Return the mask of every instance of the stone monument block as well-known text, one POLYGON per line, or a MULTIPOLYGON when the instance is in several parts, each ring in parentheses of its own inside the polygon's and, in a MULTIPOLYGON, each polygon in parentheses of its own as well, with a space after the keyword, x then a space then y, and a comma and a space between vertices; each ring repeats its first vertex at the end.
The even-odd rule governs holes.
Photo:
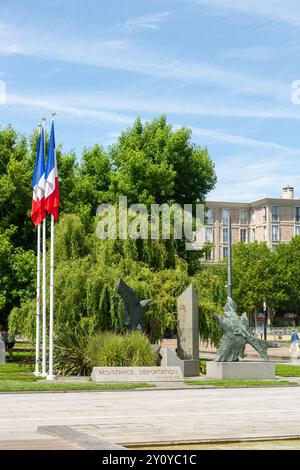
POLYGON ((162 366, 179 366, 184 377, 199 376, 199 324, 198 299, 194 288, 191 283, 186 290, 178 297, 177 302, 177 347, 176 351, 170 348, 163 348, 161 351, 162 358, 161 363, 162 366))
POLYGON ((183 376, 181 370, 178 366, 168 367, 151 367, 147 366, 143 367, 133 366, 131 367, 94 367, 91 374, 92 381, 99 383, 133 382, 177 382, 183 381, 183 376))
POLYGON ((177 354, 180 359, 185 360, 199 360, 199 325, 198 302, 197 294, 192 284, 190 284, 184 292, 177 298, 177 354))

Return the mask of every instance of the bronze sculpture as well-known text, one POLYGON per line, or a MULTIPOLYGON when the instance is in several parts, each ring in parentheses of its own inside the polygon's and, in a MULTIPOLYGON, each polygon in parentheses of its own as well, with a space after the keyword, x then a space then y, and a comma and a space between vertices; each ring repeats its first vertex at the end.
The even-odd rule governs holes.
POLYGON ((280 347, 278 343, 271 341, 267 341, 256 338, 249 330, 249 321, 246 313, 243 313, 240 317, 236 312, 236 305, 232 298, 229 296, 227 302, 224 308, 224 316, 216 315, 220 326, 224 332, 215 360, 217 362, 234 362, 239 360, 239 358, 244 358, 246 344, 249 343, 260 355, 265 361, 269 361, 269 358, 267 354, 267 349, 271 347, 280 347))

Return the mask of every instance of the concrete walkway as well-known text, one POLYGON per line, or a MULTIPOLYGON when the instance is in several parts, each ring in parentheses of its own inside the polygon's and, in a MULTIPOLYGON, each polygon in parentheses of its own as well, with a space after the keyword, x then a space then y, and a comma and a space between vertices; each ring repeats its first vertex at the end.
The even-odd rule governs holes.
MULTIPOLYGON (((28 448, 45 448, 47 441, 50 448, 61 448, 62 444, 55 437, 37 432, 40 426, 66 426, 77 432, 87 435, 94 439, 102 439, 123 445, 140 443, 177 442, 188 442, 231 439, 295 437, 300 437, 300 388, 282 388, 235 389, 145 390, 111 392, 88 392, 56 394, 49 393, 37 394, 0 394, 0 448, 18 448, 18 441, 28 448)), ((66 444, 66 448, 75 448, 76 444, 66 444)))

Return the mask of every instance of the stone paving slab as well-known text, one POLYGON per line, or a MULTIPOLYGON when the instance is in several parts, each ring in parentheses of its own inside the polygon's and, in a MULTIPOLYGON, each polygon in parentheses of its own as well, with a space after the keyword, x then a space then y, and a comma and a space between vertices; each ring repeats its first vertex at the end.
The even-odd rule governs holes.
POLYGON ((300 419, 299 388, 283 388, 219 389, 145 390, 110 392, 90 392, 55 394, 48 393, 31 395, 24 394, 12 395, 0 394, 0 441, 22 441, 25 437, 32 442, 41 440, 41 435, 37 431, 40 426, 68 426, 73 430, 94 437, 123 445, 136 443, 185 442, 205 441, 209 439, 222 440, 256 438, 300 437, 300 419))
POLYGON ((121 450, 125 448, 118 445, 102 439, 96 438, 92 436, 81 431, 75 430, 68 426, 62 425, 58 426, 42 426, 38 428, 38 432, 42 434, 48 434, 52 436, 57 436, 61 438, 65 441, 70 442, 79 446, 83 449, 88 450, 121 450))

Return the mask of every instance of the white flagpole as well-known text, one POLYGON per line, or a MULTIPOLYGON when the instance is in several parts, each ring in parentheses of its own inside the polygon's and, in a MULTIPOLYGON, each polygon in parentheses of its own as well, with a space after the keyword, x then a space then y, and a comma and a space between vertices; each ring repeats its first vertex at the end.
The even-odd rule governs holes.
POLYGON ((40 254, 41 236, 40 223, 37 227, 37 275, 36 298, 36 352, 35 369, 34 376, 40 376, 41 372, 39 371, 40 355, 40 254))
POLYGON ((50 311, 49 324, 50 322, 49 331, 49 373, 46 380, 55 380, 56 378, 53 371, 53 333, 54 311, 54 217, 55 216, 51 215, 51 232, 50 255, 50 311))
MULTIPOLYGON (((51 213, 51 230, 50 253, 50 306, 49 329, 49 373, 46 380, 56 380, 56 376, 53 370, 53 347, 54 325, 54 217, 51 213)), ((52 113, 52 122, 54 122, 55 113, 52 113)), ((56 159, 55 164, 56 166, 56 159)))
MULTIPOLYGON (((46 372, 47 366, 47 325, 46 302, 46 216, 43 221, 43 229, 42 252, 42 259, 43 263, 42 270, 42 376, 45 377, 47 376, 47 370, 46 372)), ((41 121, 43 122, 44 136, 44 146, 45 144, 45 118, 41 121)))

